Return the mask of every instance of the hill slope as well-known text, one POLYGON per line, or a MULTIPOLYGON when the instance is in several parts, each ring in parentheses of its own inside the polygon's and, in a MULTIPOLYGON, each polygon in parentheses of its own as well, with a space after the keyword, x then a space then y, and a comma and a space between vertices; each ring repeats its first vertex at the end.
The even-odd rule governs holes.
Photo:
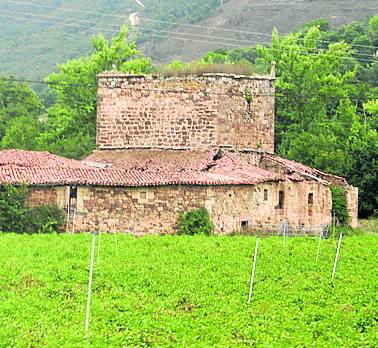
POLYGON ((270 37, 242 35, 239 33, 206 29, 188 26, 179 26, 168 22, 186 23, 214 27, 221 27, 238 30, 262 32, 270 35, 273 26, 285 33, 312 19, 321 17, 329 19, 333 26, 365 18, 378 11, 378 6, 375 0, 358 1, 354 0, 327 1, 295 0, 257 0, 253 2, 246 0, 224 0, 223 7, 220 0, 201 1, 197 0, 186 1, 182 0, 144 0, 145 10, 132 0, 119 1, 83 0, 56 0, 46 1, 40 0, 29 2, 18 0, 0 2, 0 72, 7 73, 28 78, 42 78, 52 71, 57 64, 77 56, 85 54, 90 51, 90 39, 93 34, 102 32, 108 37, 112 36, 119 26, 126 21, 130 13, 141 10, 143 18, 139 40, 143 51, 158 61, 167 61, 173 58, 188 60, 196 58, 208 50, 220 47, 247 46, 249 42, 230 41, 220 40, 214 37, 227 37, 233 40, 266 41, 270 37), (169 31, 185 32, 185 34, 173 34, 169 31), (176 39, 186 37, 186 41, 176 39))
MULTIPOLYGON (((235 39, 256 42, 269 42, 272 30, 275 26, 281 33, 287 33, 314 19, 321 18, 327 19, 332 26, 337 26, 355 21, 362 20, 378 12, 378 2, 369 0, 337 0, 333 1, 325 0, 258 0, 254 1, 246 0, 229 0, 223 6, 219 7, 215 13, 199 23, 207 27, 215 27, 219 30, 210 30, 181 26, 176 28, 177 32, 191 33, 194 39, 197 35, 207 35, 210 39, 199 37, 209 42, 177 41, 173 45, 171 40, 162 40, 154 45, 149 42, 143 46, 144 51, 159 61, 166 61, 167 57, 186 60, 196 58, 202 54, 220 46, 225 47, 243 46, 243 43, 234 41, 235 39), (267 35, 254 35, 223 31, 218 28, 230 28, 234 30, 264 33, 267 35), (209 41, 221 41, 214 37, 231 38, 228 45, 211 44, 209 41)), ((247 41, 244 46, 248 45, 247 41)))

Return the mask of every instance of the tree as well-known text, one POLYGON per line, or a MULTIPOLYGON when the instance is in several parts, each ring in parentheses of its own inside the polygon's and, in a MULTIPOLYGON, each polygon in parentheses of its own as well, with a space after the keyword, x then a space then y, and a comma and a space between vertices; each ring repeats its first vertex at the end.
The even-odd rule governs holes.
POLYGON ((45 80, 56 95, 55 101, 48 110, 49 118, 46 131, 40 136, 40 141, 47 150, 67 157, 80 158, 90 153, 95 148, 96 120, 96 105, 97 83, 96 75, 104 71, 117 69, 118 71, 130 73, 149 73, 151 69, 151 61, 143 57, 137 49, 135 43, 127 41, 128 31, 126 27, 122 27, 118 35, 109 42, 102 35, 92 38, 93 52, 89 57, 78 58, 58 66, 58 73, 53 73, 45 80))
POLYGON ((34 119, 30 117, 22 116, 24 117, 17 117, 10 121, 7 127, 6 132, 0 143, 0 149, 11 149, 34 150, 38 150, 40 146, 38 139, 44 127, 44 123, 38 119, 34 119))
POLYGON ((347 44, 339 43, 331 44, 328 50, 318 52, 317 44, 321 37, 318 27, 312 27, 302 39, 300 33, 294 33, 280 39, 277 31, 273 32, 271 48, 258 47, 259 55, 270 65, 274 60, 277 64, 276 71, 278 77, 276 84, 278 97, 277 102, 276 142, 277 148, 282 154, 286 153, 290 144, 290 135, 295 137, 298 132, 307 131, 320 120, 324 121, 333 119, 336 114, 337 100, 346 99, 357 94, 357 89, 355 84, 356 72, 359 66, 358 62, 351 57, 352 52, 347 44))
MULTIPOLYGON (((22 144, 19 144, 14 138, 19 131, 18 130, 24 122, 28 129, 37 128, 41 125, 39 120, 41 116, 45 111, 42 103, 35 93, 27 84, 14 81, 12 77, 7 78, 7 77, 0 75, 0 148, 6 148, 15 147, 22 148, 22 144)), ((32 134, 26 135, 24 132, 23 136, 28 136, 29 149, 34 149, 36 142, 36 131, 32 134)))
POLYGON ((369 21, 368 29, 369 35, 374 46, 378 46, 378 15, 374 15, 369 21))

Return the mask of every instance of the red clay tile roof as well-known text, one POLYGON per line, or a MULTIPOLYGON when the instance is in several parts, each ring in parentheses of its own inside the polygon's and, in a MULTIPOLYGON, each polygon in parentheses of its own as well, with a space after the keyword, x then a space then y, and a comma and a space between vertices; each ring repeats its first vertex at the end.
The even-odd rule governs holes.
POLYGON ((302 181, 307 179, 302 175, 297 173, 307 173, 314 176, 322 173, 299 163, 283 159, 272 155, 264 154, 268 158, 275 161, 288 168, 288 173, 278 173, 260 168, 249 163, 241 157, 238 153, 212 150, 204 151, 174 151, 152 150, 96 151, 84 161, 79 161, 68 159, 45 152, 39 152, 12 150, 0 151, 0 185, 5 183, 14 184, 26 183, 30 185, 86 185, 109 186, 128 186, 133 187, 142 186, 183 185, 251 185, 265 182, 290 180, 295 181, 302 181))
POLYGON ((82 168, 86 166, 80 161, 73 160, 51 154, 52 153, 46 152, 27 151, 21 150, 4 150, 0 152, 0 166, 11 165, 23 167, 56 168, 82 168))
POLYGON ((145 186, 172 185, 176 184, 185 185, 249 185, 263 182, 285 180, 283 176, 253 166, 243 161, 235 154, 227 153, 219 159, 214 158, 214 151, 204 152, 159 152, 151 152, 148 157, 147 152, 139 158, 133 154, 127 154, 134 160, 120 164, 107 167, 98 162, 93 162, 94 158, 90 156, 91 161, 77 161, 67 159, 44 152, 36 152, 9 150, 0 152, 0 184, 17 184, 26 183, 30 185, 75 185, 122 186, 145 186))
POLYGON ((132 170, 176 171, 188 170, 200 171, 206 168, 218 151, 216 150, 200 150, 184 151, 141 149, 133 149, 131 150, 107 150, 95 151, 82 162, 87 163, 100 162, 111 164, 120 168, 132 170))

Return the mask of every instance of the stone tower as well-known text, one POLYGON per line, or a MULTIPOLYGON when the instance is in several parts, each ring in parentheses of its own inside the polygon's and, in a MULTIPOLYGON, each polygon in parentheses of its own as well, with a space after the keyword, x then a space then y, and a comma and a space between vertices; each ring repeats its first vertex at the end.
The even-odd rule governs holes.
POLYGON ((240 150, 251 149, 274 152, 274 111, 275 77, 254 77, 219 74, 208 74, 196 77, 170 78, 160 78, 152 76, 138 76, 109 72, 99 75, 97 123, 97 150, 142 149, 140 148, 190 150, 228 147, 240 150))

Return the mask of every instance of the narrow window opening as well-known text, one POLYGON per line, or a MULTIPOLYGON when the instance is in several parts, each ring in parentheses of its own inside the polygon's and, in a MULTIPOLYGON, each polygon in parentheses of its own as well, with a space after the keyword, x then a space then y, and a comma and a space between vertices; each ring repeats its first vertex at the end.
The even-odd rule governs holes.
POLYGON ((313 205, 314 199, 314 195, 313 193, 309 193, 308 198, 308 203, 309 205, 313 205))
POLYGON ((77 202, 77 198, 78 192, 77 187, 70 186, 69 189, 69 205, 68 203, 69 209, 69 213, 70 215, 74 214, 74 213, 76 209, 77 202))
POLYGON ((147 193, 145 192, 140 192, 140 198, 142 199, 146 199, 147 197, 147 193))
POLYGON ((241 229, 242 231, 248 229, 249 223, 248 221, 241 221, 241 229))
POLYGON ((268 199, 268 190, 266 189, 264 189, 264 201, 267 201, 268 199))
POLYGON ((77 199, 77 187, 70 187, 70 199, 77 199))
POLYGON ((284 191, 279 191, 279 202, 278 207, 279 209, 283 209, 284 207, 285 194, 284 191))

